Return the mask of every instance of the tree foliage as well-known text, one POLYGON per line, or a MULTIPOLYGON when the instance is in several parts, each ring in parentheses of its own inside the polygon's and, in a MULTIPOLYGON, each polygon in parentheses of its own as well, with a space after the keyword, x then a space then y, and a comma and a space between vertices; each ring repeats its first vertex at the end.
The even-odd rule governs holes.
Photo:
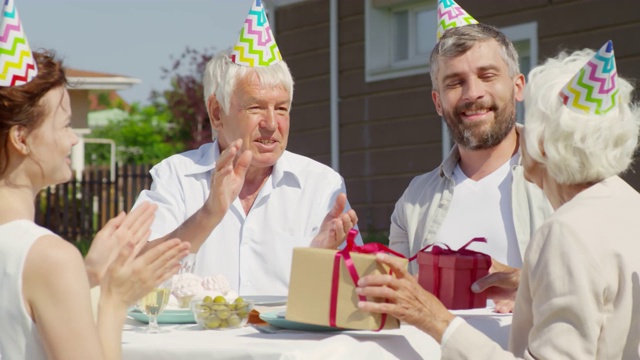
POLYGON ((170 68, 162 68, 164 78, 170 79, 170 89, 158 92, 154 91, 151 97, 156 101, 161 101, 166 104, 178 129, 178 136, 183 139, 188 148, 196 148, 203 144, 211 141, 211 129, 204 100, 204 95, 202 78, 207 63, 214 55, 214 48, 209 48, 202 51, 187 47, 183 53, 177 58, 172 58, 173 62, 170 68))
MULTIPOLYGON (((196 148, 203 144, 211 141, 211 130, 205 104, 202 78, 207 63, 214 56, 214 49, 197 50, 187 47, 180 56, 171 58, 172 63, 170 67, 161 69, 164 79, 169 79, 169 89, 161 91, 152 91, 150 98, 153 104, 146 106, 133 104, 126 119, 110 121, 106 127, 94 129, 89 137, 114 139, 117 145, 117 161, 126 164, 141 164, 156 163, 166 157, 184 150, 196 148)), ((85 158, 87 164, 109 164, 109 145, 86 143, 85 158)), ((110 101, 106 96, 97 98, 101 104, 110 101)), ((121 104, 112 103, 109 107, 123 108, 121 104)))
MULTIPOLYGON (((116 155, 117 161, 126 164, 154 164, 171 155, 184 150, 184 144, 177 134, 176 126, 172 122, 171 113, 162 102, 142 107, 138 104, 133 104, 127 117, 121 120, 111 120, 105 127, 94 129, 89 137, 94 138, 107 138, 116 141, 116 155)), ((109 145, 87 143, 85 147, 86 164, 107 164, 109 160, 109 145)))

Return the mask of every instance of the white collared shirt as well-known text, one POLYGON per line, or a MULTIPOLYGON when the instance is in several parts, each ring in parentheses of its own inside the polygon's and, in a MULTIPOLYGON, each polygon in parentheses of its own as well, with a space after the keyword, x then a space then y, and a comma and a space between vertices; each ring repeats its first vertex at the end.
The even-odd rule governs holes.
MULTIPOLYGON (((293 247, 308 247, 339 193, 346 192, 344 181, 340 175, 327 166, 308 158, 285 151, 274 167, 272 173, 262 187, 250 211, 246 215, 238 197, 233 203, 222 221, 213 231, 199 250, 196 257, 195 274, 202 276, 222 274, 229 280, 232 289, 243 295, 287 295, 293 247)), ((153 183, 150 190, 143 190, 136 202, 149 201, 157 204, 158 208, 152 228, 151 239, 156 239, 170 233, 202 207, 209 194, 211 175, 220 152, 217 140, 199 148, 169 157, 151 169, 153 183)))

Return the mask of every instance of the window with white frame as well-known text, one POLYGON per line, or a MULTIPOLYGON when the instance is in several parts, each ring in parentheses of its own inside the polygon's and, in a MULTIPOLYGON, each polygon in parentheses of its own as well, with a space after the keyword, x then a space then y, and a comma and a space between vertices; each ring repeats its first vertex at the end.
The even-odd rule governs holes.
POLYGON ((428 73, 428 57, 436 41, 437 1, 433 0, 424 1, 412 0, 366 0, 365 4, 366 48, 365 64, 367 81, 375 81, 424 73, 428 73))
MULTIPOLYGON (((417 74, 428 73, 428 58, 431 51, 436 42, 437 18, 437 0, 365 0, 365 80, 369 82, 403 77, 417 74)), ((500 29, 513 43, 519 55, 520 65, 520 70, 526 77, 531 69, 538 63, 537 21, 505 27, 500 29)), ((448 153, 451 145, 446 126, 443 121, 443 128, 442 155, 444 159, 448 153)), ((518 122, 522 123, 524 119, 524 104, 519 102, 516 109, 518 122)))
MULTIPOLYGON (((366 82, 397 78, 418 74, 428 73, 428 58, 432 49, 436 42, 437 20, 437 0, 365 0, 365 55, 366 82)), ((521 71, 526 76, 537 62, 537 23, 533 22, 506 27, 501 29, 514 44, 519 54, 521 71)), ((518 105, 518 119, 522 122, 524 110, 522 104, 518 105)))
MULTIPOLYGON (((537 22, 532 22, 501 28, 501 30, 513 43, 519 55, 520 71, 526 77, 531 69, 536 66, 538 59, 537 25, 537 22)), ((524 119, 524 104, 521 102, 517 104, 517 116, 518 122, 522 123, 524 119)))

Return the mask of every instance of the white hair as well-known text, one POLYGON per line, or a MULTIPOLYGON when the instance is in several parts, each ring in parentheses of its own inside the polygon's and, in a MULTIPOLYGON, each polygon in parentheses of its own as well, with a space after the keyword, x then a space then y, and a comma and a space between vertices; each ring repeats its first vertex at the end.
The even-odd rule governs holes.
MULTIPOLYGON (((286 63, 282 61, 270 66, 264 67, 249 67, 236 64, 231 61, 230 57, 231 53, 231 48, 220 52, 212 59, 207 64, 203 76, 204 98, 205 104, 208 113, 208 100, 211 95, 215 95, 217 100, 220 104, 223 112, 227 115, 229 109, 232 95, 235 90, 236 83, 241 79, 254 74, 258 77, 262 86, 269 87, 282 87, 290 94, 290 106, 293 98, 293 92, 294 82, 290 71, 286 63)), ((215 132, 212 128, 213 137, 216 137, 215 132)))
POLYGON ((566 107, 559 95, 560 91, 594 54, 593 50, 585 49, 568 54, 564 52, 533 69, 529 74, 529 80, 524 92, 525 106, 525 130, 526 149, 533 159, 545 165, 551 177, 562 184, 581 184, 599 181, 611 176, 624 172, 631 164, 638 139, 640 111, 632 99, 633 86, 626 80, 618 76, 617 83, 619 89, 617 105, 604 115, 591 115, 581 114, 566 107))

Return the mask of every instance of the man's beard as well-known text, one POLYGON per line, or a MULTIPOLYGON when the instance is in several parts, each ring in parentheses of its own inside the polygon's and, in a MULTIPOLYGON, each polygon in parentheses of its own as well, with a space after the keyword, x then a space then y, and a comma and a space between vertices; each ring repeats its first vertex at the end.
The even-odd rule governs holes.
POLYGON ((515 125, 516 121, 516 113, 515 100, 512 94, 510 101, 506 103, 504 107, 499 108, 494 102, 481 101, 473 102, 469 102, 456 107, 452 112, 445 112, 444 116, 450 133, 453 139, 457 145, 470 150, 477 150, 493 148, 501 143, 515 125), (470 122, 463 122, 459 114, 462 112, 474 109, 487 109, 494 112, 494 121, 490 124, 486 124, 486 121, 470 122))

